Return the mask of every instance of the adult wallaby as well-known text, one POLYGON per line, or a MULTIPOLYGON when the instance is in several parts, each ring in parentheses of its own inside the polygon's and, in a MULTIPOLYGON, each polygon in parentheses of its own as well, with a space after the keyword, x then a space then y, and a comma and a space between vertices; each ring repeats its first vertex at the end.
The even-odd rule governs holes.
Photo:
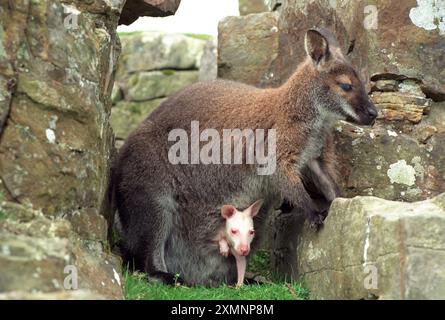
POLYGON ((331 202, 337 195, 337 187, 323 162, 323 146, 336 121, 342 119, 365 125, 372 124, 377 116, 377 112, 356 72, 344 57, 334 36, 326 29, 311 29, 305 35, 306 60, 300 64, 290 79, 279 88, 261 89, 234 82, 220 80, 195 84, 170 97, 133 132, 121 149, 113 170, 113 187, 122 230, 122 248, 126 258, 138 269, 146 272, 148 277, 170 283, 175 281, 175 274, 179 274, 186 284, 219 285, 224 282, 231 284, 236 283, 236 269, 234 256, 222 257, 212 239, 221 227, 220 208, 227 202, 244 209, 257 199, 264 199, 263 204, 254 222, 256 235, 251 245, 252 251, 256 248, 263 232, 265 218, 275 208, 279 207, 283 200, 304 210, 311 222, 316 225, 323 222, 326 213, 318 210, 302 183, 303 175, 309 176, 326 199, 331 202), (231 165, 227 164, 172 164, 169 160, 169 150, 173 143, 168 138, 171 131, 178 128, 190 133, 193 121, 199 121, 200 128, 212 128, 220 133, 226 128, 276 130, 276 171, 269 175, 257 175, 258 164, 231 165))

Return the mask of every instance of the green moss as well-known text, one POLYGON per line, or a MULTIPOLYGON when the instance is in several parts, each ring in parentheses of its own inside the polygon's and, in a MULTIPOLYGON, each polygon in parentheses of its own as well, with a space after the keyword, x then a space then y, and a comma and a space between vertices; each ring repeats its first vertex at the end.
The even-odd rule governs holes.
POLYGON ((196 34, 186 33, 185 35, 196 39, 203 40, 211 40, 213 37, 211 35, 205 34, 196 34))
POLYGON ((143 31, 134 31, 132 32, 120 32, 118 33, 119 37, 124 38, 122 37, 127 37, 137 35, 139 35, 143 33, 143 31))
POLYGON ((162 74, 165 75, 170 76, 175 74, 176 72, 176 70, 170 69, 163 69, 165 70, 161 70, 162 74))
POLYGON ((130 103, 129 110, 132 114, 141 115, 141 107, 140 105, 136 103, 132 103, 131 105, 130 103))
POLYGON ((6 220, 8 217, 8 216, 5 211, 0 210, 0 221, 6 220))

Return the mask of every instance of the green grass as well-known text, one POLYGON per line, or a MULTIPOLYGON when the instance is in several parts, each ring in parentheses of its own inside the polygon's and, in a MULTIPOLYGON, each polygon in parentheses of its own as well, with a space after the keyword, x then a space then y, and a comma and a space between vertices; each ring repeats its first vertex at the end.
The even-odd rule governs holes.
POLYGON ((133 31, 131 32, 118 32, 119 37, 125 37, 141 34, 144 32, 142 31, 133 31))
POLYGON ((308 292, 296 283, 291 284, 281 283, 254 285, 245 285, 240 288, 231 287, 224 285, 217 288, 210 288, 198 286, 197 287, 175 286, 168 286, 157 283, 148 283, 143 274, 125 272, 124 276, 125 286, 125 298, 128 300, 299 300, 308 298, 308 292))

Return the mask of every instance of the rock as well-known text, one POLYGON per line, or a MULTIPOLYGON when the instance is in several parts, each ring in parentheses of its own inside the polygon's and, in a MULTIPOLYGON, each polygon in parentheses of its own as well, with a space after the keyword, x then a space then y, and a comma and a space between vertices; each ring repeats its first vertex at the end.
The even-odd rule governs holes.
POLYGON ((280 9, 282 5, 285 0, 264 0, 264 2, 270 11, 275 11, 280 9))
POLYGON ((117 139, 120 140, 125 140, 131 132, 135 130, 144 119, 149 116, 149 114, 159 106, 166 99, 158 99, 149 101, 141 102, 133 102, 123 101, 119 102, 116 106, 112 108, 111 118, 110 120, 117 139))
POLYGON ((271 69, 274 62, 277 56, 279 43, 278 22, 277 20, 278 16, 276 12, 266 12, 268 13, 255 14, 242 17, 228 17, 222 20, 219 25, 218 47, 218 77, 231 80, 234 80, 261 87, 267 86, 275 83, 275 76, 271 69))
POLYGON ((372 91, 392 92, 398 91, 399 81, 395 80, 379 80, 375 82, 373 86, 372 91))
POLYGON ((242 16, 255 13, 260 13, 268 11, 268 7, 267 6, 263 0, 239 0, 239 5, 240 15, 242 16))
POLYGON ((70 291, 60 291, 48 293, 36 292, 38 293, 32 293, 21 291, 14 291, 6 293, 0 293, 0 300, 105 300, 106 298, 98 294, 93 293, 87 290, 74 290, 70 291))
MULTIPOLYGON (((119 48, 114 28, 119 16, 119 7, 103 5, 103 14, 89 14, 88 11, 100 10, 92 4, 79 7, 78 24, 61 28, 51 28, 56 25, 63 25, 64 12, 73 6, 70 2, 46 1, 36 2, 14 1, 15 8, 12 12, 6 8, 0 12, 3 30, 10 30, 0 34, 1 47, 20 51, 17 56, 6 53, 9 60, 20 66, 14 76, 17 80, 16 93, 11 100, 9 114, 0 144, 0 156, 3 193, 12 199, 21 203, 29 204, 49 215, 59 215, 83 208, 96 208, 101 212, 104 204, 107 185, 108 160, 110 156, 112 135, 108 120, 110 105, 108 99, 111 89, 113 68, 116 64, 119 48)), ((123 5, 123 1, 113 1, 117 5, 123 5)))
POLYGON ((181 34, 173 34, 157 32, 142 32, 134 34, 122 34, 122 58, 119 62, 116 81, 113 91, 112 99, 114 104, 110 120, 116 136, 115 146, 119 148, 131 132, 136 129, 143 120, 169 96, 194 83, 199 81, 199 77, 208 78, 216 77, 216 50, 213 40, 204 40, 198 36, 188 36, 181 34))
MULTIPOLYGON (((0 267, 2 271, 0 275, 0 292, 6 293, 5 298, 13 298, 18 290, 20 296, 25 297, 37 293, 44 297, 59 297, 63 298, 82 297, 82 295, 69 293, 71 289, 89 290, 91 297, 100 297, 110 299, 122 299, 122 290, 120 260, 104 251, 102 243, 106 243, 106 234, 98 235, 95 240, 102 240, 98 242, 86 240, 73 231, 73 226, 68 220, 59 218, 51 220, 40 212, 25 208, 19 209, 17 204, 7 204, 2 206, 2 211, 6 211, 6 217, 0 220, 0 267), (15 217, 15 212, 28 212, 32 212, 32 220, 15 217), (11 206, 15 207, 16 211, 10 211, 11 206)), ((106 222, 102 220, 95 224, 102 225, 106 231, 106 222)), ((90 226, 90 228, 97 228, 97 226, 90 226)), ((39 299, 39 295, 33 296, 39 299)))
POLYGON ((141 72, 130 76, 123 89, 125 98, 127 100, 136 102, 150 100, 169 96, 184 88, 185 87, 198 81, 199 73, 198 71, 184 71, 178 72, 174 70, 163 70, 161 71, 141 72))
POLYGON ((111 95, 111 100, 113 105, 120 101, 124 98, 122 89, 118 83, 115 83, 114 87, 113 85, 113 89, 111 95))
POLYGON ((391 121, 403 121, 405 120, 417 124, 422 120, 423 115, 428 113, 431 105, 431 100, 427 99, 423 97, 405 93, 374 92, 371 96, 371 99, 379 110, 380 118, 391 121))
POLYGON ((123 24, 128 25, 132 23, 142 16, 161 17, 172 15, 174 15, 180 4, 180 0, 131 0, 126 2, 119 20, 119 24, 123 24))
POLYGON ((122 299, 122 285, 114 278, 120 275, 119 262, 108 253, 107 236, 107 219, 111 219, 108 209, 107 189, 113 137, 109 119, 111 104, 110 95, 121 44, 115 32, 124 0, 107 1, 36 1, 14 0, 12 8, 8 1, 0 3, 0 123, 2 127, 0 145, 0 193, 2 200, 0 215, 0 292, 20 292, 24 295, 34 292, 59 294, 63 290, 64 268, 68 265, 74 265, 79 272, 79 287, 106 298, 122 299))
POLYGON ((410 125, 406 128, 393 124, 395 122, 379 121, 372 127, 361 127, 344 122, 340 122, 336 127, 335 134, 338 168, 341 186, 345 196, 351 197, 359 195, 371 195, 390 200, 417 201, 429 198, 442 192, 445 188, 445 166, 443 162, 445 155, 443 148, 438 141, 442 139, 445 128, 443 124, 439 132, 437 124, 445 112, 443 108, 433 105, 432 114, 427 116, 419 126, 414 128, 410 125), (404 179, 395 179, 394 174, 400 169, 406 175, 404 179))
POLYGON ((121 79, 125 74, 143 71, 149 71, 165 69, 183 70, 198 69, 204 47, 206 42, 203 40, 180 34, 167 34, 159 32, 144 32, 133 35, 121 37, 122 47, 122 53, 119 65, 117 78, 121 79))
POLYGON ((422 126, 418 126, 416 129, 416 134, 418 141, 424 144, 432 137, 436 134, 438 130, 437 129, 435 126, 428 125, 424 125, 422 126))
POLYGON ((336 199, 331 208, 323 229, 316 233, 305 227, 298 237, 297 254, 297 267, 293 275, 303 281, 311 293, 311 298, 330 299, 442 299, 445 294, 445 231, 445 193, 433 199, 414 203, 393 202, 371 197, 357 197, 353 199, 336 199))
POLYGON ((208 81, 213 80, 217 78, 217 45, 216 40, 212 39, 207 41, 204 49, 200 63, 199 76, 199 81, 208 81))

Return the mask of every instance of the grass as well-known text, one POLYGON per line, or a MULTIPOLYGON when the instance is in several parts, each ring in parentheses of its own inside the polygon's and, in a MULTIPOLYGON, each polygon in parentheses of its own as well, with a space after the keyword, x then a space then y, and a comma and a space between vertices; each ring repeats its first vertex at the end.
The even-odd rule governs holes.
MULTIPOLYGON (((124 293, 126 300, 304 300, 309 298, 309 292, 298 283, 272 282, 265 284, 245 285, 239 288, 223 285, 217 288, 211 288, 200 286, 192 287, 188 287, 180 285, 174 286, 168 286, 158 283, 148 283, 144 274, 125 271, 124 276, 125 289, 124 293)), ((269 251, 264 250, 259 250, 249 259, 248 272, 263 276, 267 279, 271 279, 269 251)))
POLYGON ((308 292, 296 283, 291 284, 281 283, 254 285, 245 285, 240 288, 231 287, 224 285, 217 288, 210 288, 198 286, 197 287, 175 286, 169 286, 157 283, 148 283, 143 274, 125 272, 124 278, 125 284, 125 298, 128 300, 300 300, 308 298, 308 292))
POLYGON ((119 37, 125 37, 141 34, 144 32, 142 31, 133 31, 131 32, 118 32, 119 37))

